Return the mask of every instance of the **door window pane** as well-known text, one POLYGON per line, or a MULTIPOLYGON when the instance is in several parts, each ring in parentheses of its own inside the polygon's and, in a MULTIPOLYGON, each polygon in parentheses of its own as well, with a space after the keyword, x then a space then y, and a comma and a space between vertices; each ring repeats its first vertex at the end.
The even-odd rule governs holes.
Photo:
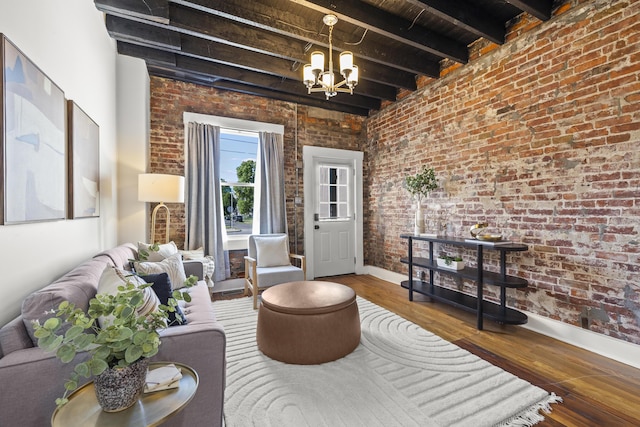
POLYGON ((318 211, 320 220, 345 219, 350 216, 349 195, 349 168, 341 166, 331 166, 321 165, 319 172, 319 187, 318 192, 319 202, 318 211))

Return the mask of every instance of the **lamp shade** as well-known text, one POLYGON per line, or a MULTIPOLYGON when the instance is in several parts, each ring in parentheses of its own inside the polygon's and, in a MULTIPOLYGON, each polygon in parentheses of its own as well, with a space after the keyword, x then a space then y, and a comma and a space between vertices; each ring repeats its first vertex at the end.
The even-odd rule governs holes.
POLYGON ((311 55, 311 67, 313 71, 318 73, 322 73, 324 68, 324 55, 322 52, 318 51, 314 51, 311 55))
POLYGON ((155 202, 180 203, 184 202, 184 176, 164 174, 140 174, 138 181, 138 200, 142 202, 155 202))
POLYGON ((353 62, 353 56, 352 52, 348 51, 346 51, 341 53, 339 58, 340 60, 340 68, 341 74, 346 75, 351 72, 352 69, 354 65, 353 62))

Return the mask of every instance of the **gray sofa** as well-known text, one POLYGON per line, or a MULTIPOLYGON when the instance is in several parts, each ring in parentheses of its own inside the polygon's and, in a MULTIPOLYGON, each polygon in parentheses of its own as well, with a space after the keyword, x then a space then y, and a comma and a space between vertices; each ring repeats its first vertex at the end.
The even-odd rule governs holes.
MULTIPOLYGON (((50 425, 51 416, 55 408, 55 399, 64 393, 64 380, 68 378, 74 363, 63 364, 52 353, 46 353, 34 344, 29 324, 36 306, 39 312, 43 307, 56 308, 62 300, 69 300, 86 310, 90 299, 95 295, 100 277, 107 264, 128 270, 129 260, 137 258, 137 248, 132 244, 125 244, 101 253, 78 266, 54 282, 27 297, 23 305, 22 314, 0 329, 0 426, 29 426, 38 427, 50 425)), ((206 284, 201 280, 197 285, 189 289, 193 300, 183 308, 188 324, 170 327, 160 333, 162 341, 159 352, 152 360, 179 362, 194 368, 199 375, 200 383, 195 397, 184 409, 166 422, 162 426, 222 426, 226 365, 226 338, 223 328, 216 320, 206 284)), ((185 272, 202 278, 202 264, 197 262, 185 262, 185 272)), ((86 354, 79 354, 77 358, 84 358, 86 354)))

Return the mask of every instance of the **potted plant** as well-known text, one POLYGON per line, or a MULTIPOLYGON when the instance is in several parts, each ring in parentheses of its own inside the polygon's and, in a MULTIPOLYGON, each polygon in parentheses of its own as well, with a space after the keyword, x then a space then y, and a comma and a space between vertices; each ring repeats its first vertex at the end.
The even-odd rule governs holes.
POLYGON ((450 256, 445 254, 441 254, 436 260, 439 267, 442 268, 454 270, 460 270, 464 269, 464 264, 463 259, 459 256, 450 256))
POLYGON ((415 234, 419 234, 424 232, 424 218, 421 205, 423 197, 427 197, 430 191, 437 189, 438 185, 437 178, 436 180, 434 169, 423 165, 422 171, 412 176, 405 177, 405 186, 411 195, 415 198, 416 202, 415 234))
MULTIPOLYGON (((98 294, 90 300, 88 309, 86 313, 67 301, 62 302, 57 309, 53 311, 54 316, 41 323, 34 321, 35 335, 38 339, 38 346, 47 351, 55 351, 58 358, 64 363, 72 362, 77 354, 84 351, 88 352, 88 359, 77 363, 70 377, 66 382, 64 396, 55 400, 58 408, 68 402, 67 394, 77 389, 81 377, 88 378, 95 377, 96 394, 101 405, 106 412, 113 412, 125 409, 135 403, 144 386, 148 359, 156 354, 161 343, 158 331, 167 327, 168 314, 176 309, 177 300, 190 301, 190 294, 181 290, 175 290, 167 305, 160 304, 158 310, 147 313, 139 313, 138 309, 143 305, 145 291, 151 284, 135 284, 127 278, 125 284, 119 286, 116 294, 98 294), (121 400, 123 389, 132 389, 127 402, 114 402, 111 396, 121 400), (112 393, 107 389, 99 390, 102 385, 108 386, 111 381, 117 390, 112 393), (133 379, 129 385, 125 385, 127 379, 133 379)), ((190 276, 185 283, 186 288, 192 286, 198 279, 194 276, 190 276)))

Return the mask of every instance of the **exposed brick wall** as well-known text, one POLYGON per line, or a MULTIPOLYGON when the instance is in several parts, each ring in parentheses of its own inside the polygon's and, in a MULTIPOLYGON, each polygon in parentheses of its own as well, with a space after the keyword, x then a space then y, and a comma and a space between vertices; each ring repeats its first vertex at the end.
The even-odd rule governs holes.
MULTIPOLYGON (((303 198, 303 170, 297 168, 297 161, 302 162, 302 150, 304 145, 360 150, 365 141, 364 118, 321 109, 300 106, 290 103, 221 90, 152 76, 150 82, 151 101, 149 171, 159 173, 184 174, 184 135, 183 112, 190 112, 279 124, 284 125, 285 183, 288 228, 291 244, 291 251, 302 254, 304 250, 303 232, 304 228, 303 205, 294 205, 295 197, 303 198)), ((170 237, 182 248, 185 234, 183 204, 168 204, 171 211, 170 237)), ((242 277, 244 264, 231 255, 232 261, 232 277, 242 277)), ((157 236, 164 236, 164 215, 159 215, 157 222, 157 236)))
MULTIPOLYGON (((530 251, 509 256, 509 273, 529 279, 529 289, 508 291, 508 305, 579 326, 588 323, 589 329, 640 345, 640 19, 640 1, 578 1, 570 8, 564 5, 556 17, 547 23, 515 22, 504 46, 478 47, 476 58, 467 65, 444 71, 441 80, 420 79, 420 89, 384 109, 367 120, 365 219, 365 263, 405 274, 407 268, 398 261, 406 254, 406 244, 397 236, 411 230, 412 212, 410 196, 403 188, 404 176, 415 173, 422 165, 433 165, 442 187, 430 195, 428 204, 439 204, 447 209, 454 233, 464 236, 471 225, 484 220, 502 229, 510 239, 530 244, 530 251)), ((494 257, 488 263, 493 270, 498 266, 494 257)), ((463 255, 473 264, 470 252, 463 255)))

